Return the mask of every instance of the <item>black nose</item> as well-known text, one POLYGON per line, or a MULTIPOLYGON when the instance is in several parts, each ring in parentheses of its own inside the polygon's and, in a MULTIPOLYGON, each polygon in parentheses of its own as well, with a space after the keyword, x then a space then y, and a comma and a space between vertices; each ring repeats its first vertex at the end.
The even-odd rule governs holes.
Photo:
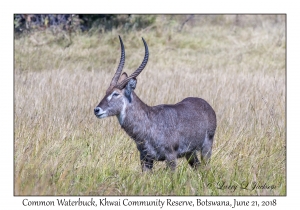
POLYGON ((94 114, 98 114, 98 113, 100 110, 99 106, 98 108, 97 106, 94 110, 94 114))

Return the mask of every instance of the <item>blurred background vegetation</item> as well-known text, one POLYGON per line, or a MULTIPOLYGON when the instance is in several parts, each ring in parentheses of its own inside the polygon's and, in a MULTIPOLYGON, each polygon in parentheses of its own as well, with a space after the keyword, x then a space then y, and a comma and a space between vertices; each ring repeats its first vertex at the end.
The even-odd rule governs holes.
POLYGON ((39 30, 43 30, 47 29, 54 30, 64 30, 72 32, 92 32, 97 31, 102 32, 110 31, 114 29, 121 30, 125 32, 129 30, 154 30, 163 26, 167 28, 172 28, 179 32, 180 32, 184 29, 186 25, 194 26, 198 26, 202 24, 224 25, 233 25, 243 27, 257 27, 259 22, 260 23, 267 20, 276 24, 285 22, 285 15, 238 15, 240 14, 232 15, 196 15, 192 14, 174 15, 160 15, 116 14, 14 14, 14 29, 17 35, 39 30))
POLYGON ((22 33, 35 30, 42 30, 48 28, 55 29, 59 28, 65 30, 79 31, 84 32, 97 29, 102 32, 116 28, 122 28, 123 30, 134 29, 140 29, 152 25, 156 19, 156 15, 133 15, 99 14, 81 14, 77 15, 73 14, 14 14, 14 26, 15 32, 22 33))

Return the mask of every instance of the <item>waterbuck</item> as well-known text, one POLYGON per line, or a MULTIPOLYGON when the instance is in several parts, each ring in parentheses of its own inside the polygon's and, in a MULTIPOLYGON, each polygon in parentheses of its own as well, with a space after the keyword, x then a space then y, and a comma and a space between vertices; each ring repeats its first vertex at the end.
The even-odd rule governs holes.
POLYGON ((167 166, 174 170, 176 167, 176 158, 185 157, 192 168, 197 168, 200 164, 196 154, 197 151, 201 151, 201 159, 206 163, 211 157, 213 140, 216 128, 216 116, 214 110, 204 99, 192 97, 187 98, 176 104, 164 104, 151 107, 144 103, 134 92, 137 82, 137 77, 145 67, 147 63, 149 55, 148 46, 142 37, 145 49, 145 55, 141 65, 129 77, 125 72, 121 75, 122 70, 125 62, 125 49, 121 37, 119 36, 121 47, 121 57, 119 65, 115 74, 106 92, 106 94, 94 110, 94 114, 99 118, 103 118, 111 116, 117 116, 120 125, 135 142, 140 154, 140 158, 143 171, 151 170, 153 166, 153 160, 162 161, 166 160, 167 166))

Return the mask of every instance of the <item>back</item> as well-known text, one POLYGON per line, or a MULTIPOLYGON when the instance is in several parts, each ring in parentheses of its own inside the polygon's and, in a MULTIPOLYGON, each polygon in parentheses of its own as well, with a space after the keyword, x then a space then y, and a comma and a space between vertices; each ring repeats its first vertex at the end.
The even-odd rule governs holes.
POLYGON ((204 100, 200 98, 189 97, 176 104, 172 105, 160 105, 152 107, 153 116, 151 120, 154 120, 162 126, 165 127, 173 128, 179 131, 185 131, 191 129, 196 129, 201 126, 202 129, 215 130, 216 128, 216 116, 214 111, 210 105, 204 100))

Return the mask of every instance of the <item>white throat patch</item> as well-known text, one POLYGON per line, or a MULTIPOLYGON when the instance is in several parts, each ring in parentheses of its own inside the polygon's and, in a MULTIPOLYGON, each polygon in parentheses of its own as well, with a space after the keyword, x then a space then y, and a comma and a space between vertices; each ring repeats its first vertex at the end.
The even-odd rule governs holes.
POLYGON ((117 116, 118 120, 120 124, 121 125, 122 125, 126 116, 126 111, 125 113, 126 107, 127 103, 126 105, 126 100, 127 99, 123 98, 123 106, 120 114, 118 115, 117 116))

